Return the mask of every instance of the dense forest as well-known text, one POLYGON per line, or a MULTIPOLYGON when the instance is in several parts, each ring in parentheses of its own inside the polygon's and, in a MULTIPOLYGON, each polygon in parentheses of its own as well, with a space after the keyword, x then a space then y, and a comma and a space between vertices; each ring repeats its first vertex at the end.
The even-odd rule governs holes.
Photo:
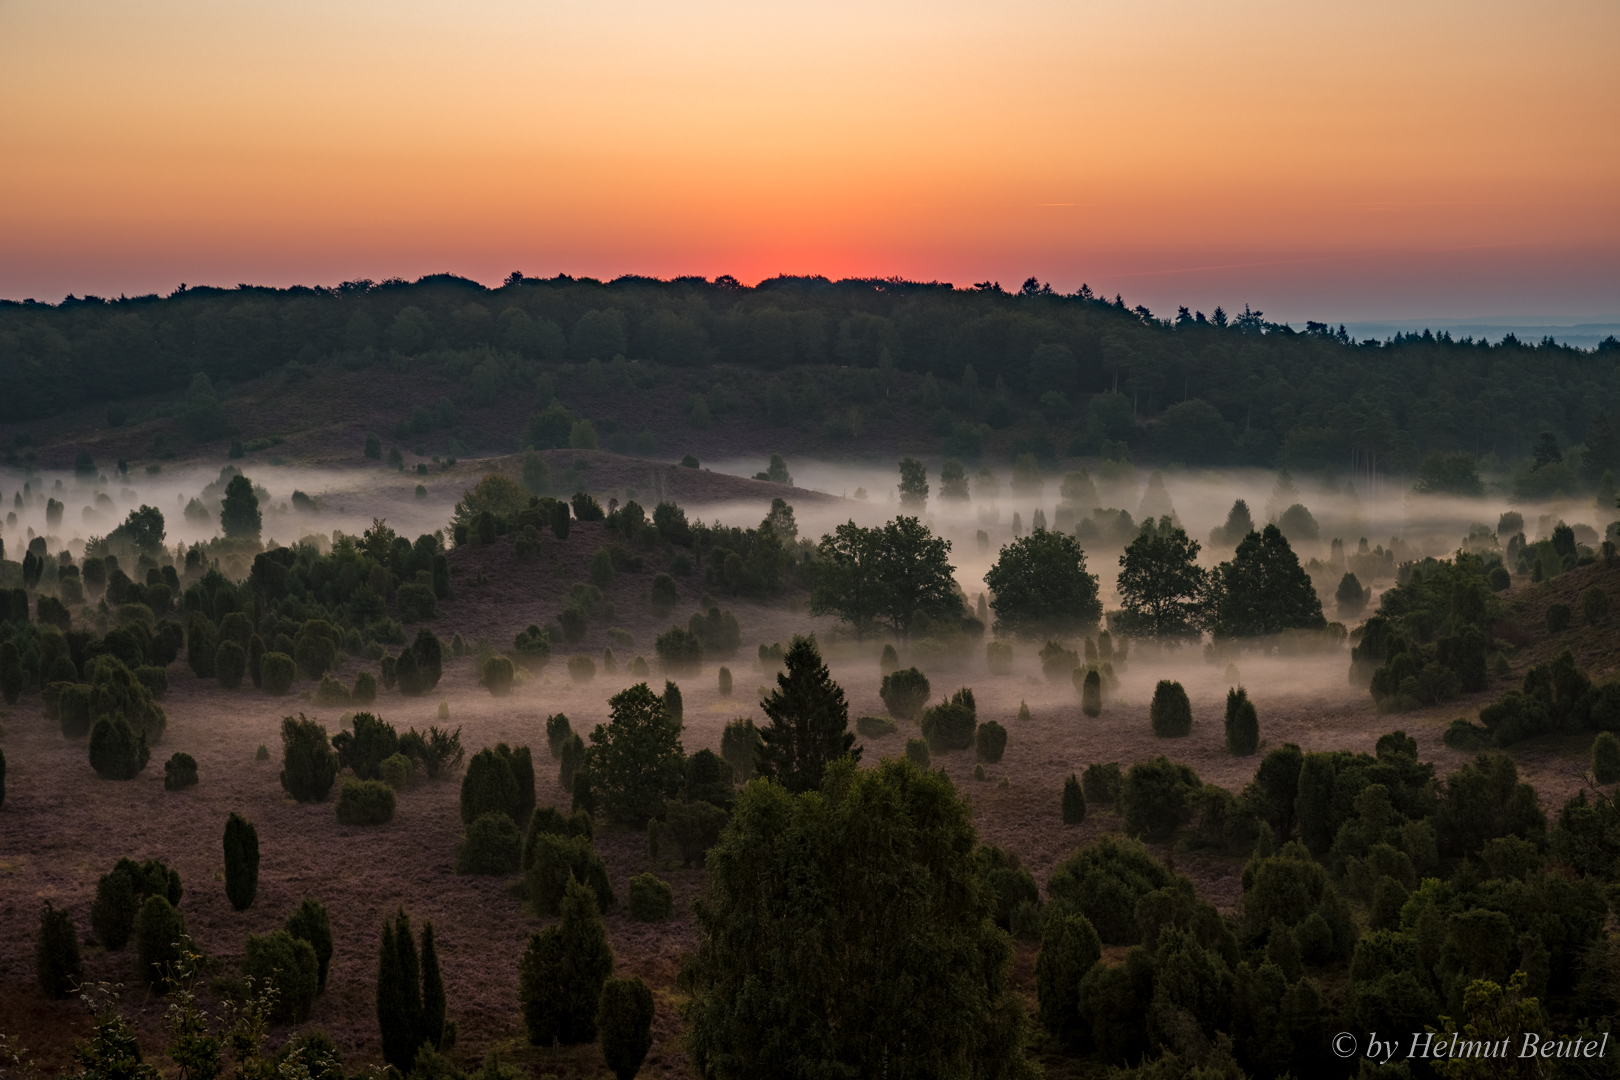
POLYGON ((0 420, 22 422, 105 401, 110 425, 124 423, 128 398, 185 391, 203 373, 216 389, 283 369, 292 377, 326 364, 400 371, 424 364, 461 378, 475 407, 518 389, 549 399, 553 368, 594 359, 595 378, 652 387, 672 368, 712 371, 713 387, 688 405, 696 424, 750 407, 776 422, 820 424, 833 433, 884 418, 898 386, 924 413, 945 454, 973 461, 991 433, 1013 431, 1010 449, 1047 461, 1085 455, 1204 466, 1232 465, 1413 475, 1435 454, 1468 454, 1484 474, 1540 473, 1526 494, 1551 495, 1599 487, 1604 471, 1620 471, 1620 343, 1611 337, 1594 351, 1506 338, 1495 343, 1424 333, 1361 342, 1315 321, 1302 330, 1267 321, 1259 311, 1160 314, 1081 291, 1063 296, 1031 279, 1015 293, 988 282, 965 289, 938 283, 781 277, 748 288, 729 278, 531 279, 515 273, 497 290, 450 275, 322 288, 182 288, 167 297, 68 298, 59 304, 0 302, 0 368, 7 376, 0 420), (1566 469, 1539 470, 1547 446, 1564 447, 1566 469))

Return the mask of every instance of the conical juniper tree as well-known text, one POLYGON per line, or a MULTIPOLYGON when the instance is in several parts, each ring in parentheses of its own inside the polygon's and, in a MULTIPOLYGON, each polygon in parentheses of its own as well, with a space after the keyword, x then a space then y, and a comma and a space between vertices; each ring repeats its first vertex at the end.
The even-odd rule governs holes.
POLYGON ((795 793, 819 789, 828 764, 846 755, 858 762, 862 750, 853 747, 856 735, 848 730, 848 707, 843 690, 833 679, 813 639, 796 635, 784 659, 786 670, 777 675, 778 688, 762 699, 761 707, 771 723, 759 731, 761 741, 756 762, 758 775, 779 781, 787 790, 795 793))
POLYGON ((597 1017, 603 985, 612 973, 614 962, 593 892, 571 875, 566 884, 559 923, 532 935, 519 966, 521 1007, 529 1041, 536 1045, 550 1045, 554 1040, 566 1045, 593 1041, 597 1035, 597 1017))

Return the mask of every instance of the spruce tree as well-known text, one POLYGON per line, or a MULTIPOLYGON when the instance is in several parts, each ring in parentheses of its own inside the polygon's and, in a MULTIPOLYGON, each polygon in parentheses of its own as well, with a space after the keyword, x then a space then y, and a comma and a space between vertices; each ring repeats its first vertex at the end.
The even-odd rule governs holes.
POLYGON ((761 700, 761 708, 772 723, 759 731, 762 743, 758 755, 758 775, 779 781, 788 790, 795 793, 819 789, 828 763, 846 756, 857 762, 862 750, 854 748, 855 734, 848 730, 848 708, 842 688, 834 681, 813 639, 796 635, 784 659, 785 671, 777 675, 778 688, 761 700))
POLYGON ((243 911, 252 905, 256 895, 260 861, 258 840, 255 826, 235 812, 231 812, 226 822, 223 839, 225 867, 225 884, 227 896, 234 910, 243 911))
POLYGON ((36 944, 36 969, 41 988, 48 997, 59 999, 71 996, 84 979, 84 972, 81 961, 77 931, 70 912, 65 909, 55 909, 48 899, 41 910, 40 923, 36 944))
POLYGON ((603 985, 612 972, 613 959, 593 892, 571 876, 564 892, 561 922, 532 935, 520 963, 520 1000, 529 1041, 535 1045, 550 1045, 554 1040, 566 1045, 590 1042, 597 1037, 596 1019, 603 985))
POLYGON ((440 1048, 443 1042, 446 1023, 446 998, 444 984, 438 960, 432 921, 425 920, 421 937, 422 1005, 420 1036, 419 1042, 425 1042, 436 1048, 440 1048))
POLYGON ((1064 825, 1078 825, 1084 822, 1087 810, 1086 799, 1080 783, 1075 774, 1071 773, 1065 782, 1062 797, 1062 821, 1064 825))
POLYGON ((626 979, 608 979, 603 986, 598 1006, 597 1026, 605 1063, 618 1080, 633 1080, 652 1045, 651 1026, 655 1013, 653 993, 637 976, 626 979))

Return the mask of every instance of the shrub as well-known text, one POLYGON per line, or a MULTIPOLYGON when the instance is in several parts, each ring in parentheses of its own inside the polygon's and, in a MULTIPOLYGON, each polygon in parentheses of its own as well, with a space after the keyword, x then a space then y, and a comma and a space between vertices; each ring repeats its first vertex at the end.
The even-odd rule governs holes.
POLYGON ((295 936, 285 929, 278 929, 267 935, 247 934, 242 970, 244 976, 253 979, 257 987, 275 989, 271 1019, 279 1023, 302 1023, 307 1020, 320 986, 318 958, 310 942, 295 936))
POLYGON ((414 768, 414 762, 404 754, 396 752, 378 764, 378 777, 391 788, 397 792, 403 790, 407 785, 414 768))
POLYGON ((0 643, 0 694, 7 704, 15 704, 26 685, 27 678, 21 663, 21 656, 14 641, 7 640, 0 643))
POLYGON ((481 815, 469 824, 457 848, 455 870, 457 874, 494 875, 513 873, 519 869, 523 838, 513 818, 503 812, 490 812, 481 815))
MULTIPOLYGON (((899 669, 900 663, 898 653, 892 643, 885 643, 879 661, 880 675, 886 676, 899 669)), ((764 647, 761 645, 761 661, 764 662, 764 647)))
POLYGON ((976 707, 971 689, 962 688, 949 700, 924 711, 921 724, 923 736, 928 742, 931 752, 946 752, 966 749, 974 744, 976 721, 976 707))
POLYGON ((763 744, 758 731, 751 718, 738 718, 727 723, 722 735, 721 746, 721 755, 731 766, 736 780, 745 783, 753 776, 756 768, 758 751, 763 744))
POLYGON ((182 958, 182 942, 186 935, 186 921, 165 896, 154 893, 146 897, 139 910, 134 926, 137 950, 138 969, 155 992, 165 992, 170 985, 170 977, 182 958))
POLYGON ((701 861, 708 850, 717 843, 727 820, 726 811, 710 802, 700 800, 676 799, 665 803, 665 819, 661 832, 666 834, 675 842, 684 866, 691 866, 701 861))
POLYGON ((1511 586, 1511 575, 1507 568, 1500 563, 1491 567, 1487 575, 1487 580, 1490 587, 1494 592, 1503 592, 1511 586))
POLYGON ((369 825, 382 824, 390 821, 394 813, 396 801, 393 789, 381 781, 350 779, 344 780, 336 808, 337 819, 343 825, 369 825))
POLYGON ((1123 790, 1124 778, 1120 767, 1115 763, 1089 765, 1082 774, 1081 783, 1084 794, 1089 803, 1112 808, 1116 806, 1123 790))
POLYGON ((567 664, 567 668, 571 680, 577 684, 584 685, 594 680, 596 673, 596 665, 590 657, 584 654, 576 654, 571 656, 567 664))
POLYGON ((612 906, 615 898, 610 885, 605 865, 588 836, 541 834, 535 838, 525 880, 525 892, 530 902, 542 913, 556 915, 561 909, 569 881, 576 880, 587 885, 595 898, 598 909, 604 910, 612 906))
POLYGON ((122 716, 99 719, 92 730, 89 743, 89 760, 95 772, 105 780, 132 780, 148 763, 150 755, 144 731, 137 736, 122 716))
POLYGON ((1064 783, 1061 804, 1061 817, 1064 825, 1077 825, 1083 823, 1086 815, 1087 806, 1086 797, 1076 776, 1071 773, 1064 783))
POLYGON ((1077 653, 1064 647, 1059 641, 1048 640, 1039 653, 1043 674, 1050 683, 1058 683, 1071 678, 1073 670, 1079 666, 1080 658, 1077 653))
POLYGON ((240 687, 247 670, 247 657, 246 650, 234 640, 224 640, 215 649, 214 673, 221 688, 234 691, 240 687))
POLYGON ((1155 840, 1166 839, 1190 818, 1192 797, 1203 788, 1195 772, 1187 766, 1170 762, 1163 755, 1134 765, 1126 772, 1120 800, 1127 830, 1133 836, 1143 835, 1155 840))
POLYGON ((270 760, 270 754, 267 745, 261 743, 255 753, 255 761, 266 761, 270 760))
POLYGON ((1228 753, 1239 756, 1250 756, 1257 752, 1259 741, 1257 713, 1244 688, 1229 689, 1226 705, 1225 724, 1225 743, 1228 753))
POLYGON ((673 890, 671 885, 650 873, 642 873, 631 878, 629 882, 629 913, 633 919, 646 922, 664 921, 673 915, 673 890))
POLYGON ((168 680, 166 668, 153 665, 141 665, 134 668, 133 673, 137 681, 148 690, 154 700, 161 701, 166 694, 168 687, 168 680))
POLYGON ((594 823, 589 813, 581 810, 565 817, 555 806, 537 808, 531 816, 524 840, 520 866, 525 872, 532 864, 535 850, 543 836, 582 837, 588 841, 594 837, 594 823))
POLYGON ((494 697, 508 696, 511 692, 515 673, 512 662, 506 657, 497 655, 487 658, 483 665, 480 682, 494 697))
POLYGON ((654 613, 661 617, 670 613, 679 601, 679 594, 672 577, 667 573, 659 573, 653 578, 650 594, 650 605, 654 613))
POLYGON ((60 999, 70 997, 84 981, 85 975, 80 956, 78 934, 70 912, 65 909, 55 909, 47 899, 41 910, 39 929, 36 938, 36 972, 40 986, 48 998, 60 999))
POLYGON ((1546 613, 1546 620, 1548 631, 1553 634, 1558 634, 1567 629, 1571 621, 1571 610, 1568 605, 1556 603, 1549 606, 1546 613))
POLYGON ((198 777, 196 761, 191 755, 183 752, 176 752, 165 764, 164 790, 177 792, 198 784, 198 777))
POLYGON ((929 769, 931 762, 931 757, 928 744, 923 738, 909 737, 906 742, 905 753, 907 759, 920 769, 929 769))
POLYGON ((340 681, 329 674, 322 674, 313 698, 315 704, 332 707, 342 707, 350 704, 351 698, 348 688, 340 681))
POLYGON ((1596 736, 1591 751, 1591 765, 1594 778, 1598 784, 1612 784, 1620 782, 1620 742, 1611 732, 1603 731, 1596 736))
POLYGON ((539 670, 549 663, 551 648, 549 631, 531 624, 528 628, 518 634, 514 640, 514 647, 517 661, 526 668, 539 670))
POLYGON ((226 895, 234 910, 243 911, 252 905, 256 895, 260 861, 258 840, 255 826, 233 811, 226 821, 223 840, 226 895))
POLYGON ((561 758, 563 748, 572 732, 570 721, 565 714, 560 713, 547 716, 544 722, 548 745, 552 758, 561 758))
POLYGON ((1084 678, 1081 689, 1082 705, 1082 712, 1087 716, 1095 718, 1099 716, 1102 708, 1101 679, 1099 671, 1094 668, 1088 670, 1084 678))
POLYGON ((296 676, 296 665, 291 656, 282 652, 266 652, 261 661, 261 681, 263 689, 272 696, 283 696, 289 691, 296 676))
POLYGON ((616 575, 611 550, 606 546, 598 548, 591 560, 589 566, 589 578, 594 585, 604 589, 610 585, 616 575))
POLYGON ((563 789, 571 793, 574 791, 575 781, 584 763, 586 750, 582 738, 574 732, 565 743, 559 769, 559 782, 563 789))
POLYGON ((1593 585, 1583 591, 1580 597, 1580 604, 1584 618, 1589 625, 1594 625, 1602 621, 1606 615, 1609 605, 1606 593, 1601 587, 1593 585))
POLYGON ((1007 730, 996 721, 989 721, 978 726, 975 736, 976 757, 980 761, 990 764, 999 763, 1003 757, 1007 741, 1007 730))
POLYGON ((431 619, 435 617, 437 599, 432 586, 413 582, 400 585, 396 592, 400 622, 409 624, 431 619))
POLYGON ((880 696, 891 716, 904 720, 915 720, 929 698, 931 689, 927 678, 916 666, 901 670, 896 670, 884 676, 880 690, 880 696))
POLYGON ((477 818, 490 813, 501 813, 516 821, 520 811, 519 786, 508 756, 486 747, 473 756, 464 775, 460 795, 460 813, 464 825, 471 825, 477 818))
POLYGON ((697 636, 686 628, 675 626, 658 636, 655 642, 655 650, 665 674, 677 677, 698 674, 703 656, 703 647, 697 636))
POLYGON ((202 611, 194 611, 191 616, 187 634, 186 644, 188 663, 199 678, 211 678, 215 676, 214 663, 218 644, 214 625, 202 611))
POLYGON ((354 687, 350 695, 350 702, 357 706, 370 706, 375 702, 377 695, 377 685, 375 677, 368 672, 362 671, 356 675, 354 687))
POLYGON ((317 721, 308 719, 301 713, 298 718, 286 717, 282 721, 283 767, 280 777, 281 786, 298 802, 319 802, 325 799, 339 771, 339 757, 331 748, 326 731, 317 721))
POLYGON ((1175 876, 1138 841, 1107 833, 1093 843, 1079 849, 1053 869, 1046 886, 1049 897, 1086 916, 1104 944, 1140 944, 1143 934, 1136 918, 1138 900, 1155 890, 1167 888, 1175 883, 1175 876))
POLYGON ((986 644, 986 657, 987 667, 991 675, 1000 676, 1012 674, 1014 664, 1013 651, 1011 644, 1007 642, 992 640, 986 644))
POLYGON ((721 698, 731 698, 733 691, 733 678, 729 667, 721 666, 718 671, 718 693, 721 698))
POLYGON ((607 979, 601 989, 596 1024, 601 1048, 606 1065, 618 1080, 633 1080, 652 1045, 651 1025, 654 1018, 654 999, 651 991, 637 976, 626 979, 607 979))
POLYGON ((59 720, 63 736, 71 739, 82 738, 90 732, 91 724, 92 687, 85 684, 76 683, 60 687, 57 705, 59 720))
POLYGON ((1084 915, 1065 911, 1055 911, 1046 919, 1041 938, 1041 948, 1036 960, 1035 975, 1038 1006, 1041 1022, 1054 1037, 1072 1046, 1080 1040, 1082 1020, 1079 1008, 1079 988, 1081 980, 1101 958, 1102 943, 1097 931, 1084 915))
POLYGON ((368 712, 359 712, 352 716, 352 732, 339 732, 331 741, 338 755, 339 765, 350 769, 359 779, 379 779, 381 762, 399 752, 400 740, 393 726, 368 712))
POLYGON ((325 906, 306 896, 285 923, 283 928, 293 937, 309 943, 314 953, 317 964, 317 993, 324 993, 330 962, 334 949, 334 944, 327 910, 325 906))
POLYGON ((880 738, 896 733, 898 728, 894 721, 886 717, 862 716, 856 719, 856 727, 859 734, 865 738, 880 738))
POLYGON ((154 893, 162 894, 173 904, 178 904, 182 891, 179 875, 156 860, 138 863, 127 859, 120 859, 111 872, 99 879, 91 913, 91 926, 97 940, 108 950, 122 949, 128 941, 143 898, 154 893))
POLYGON ((602 987, 612 970, 613 958, 591 889, 570 878, 561 904, 562 922, 533 935, 520 961, 520 1000, 527 1034, 531 1044, 545 1046, 557 1042, 568 1045, 593 1041, 596 1036, 596 1020, 602 987))
POLYGON ((1158 737, 1183 737, 1191 733, 1192 719, 1188 696, 1180 683, 1161 679, 1157 684, 1150 706, 1150 718, 1153 732, 1158 737))

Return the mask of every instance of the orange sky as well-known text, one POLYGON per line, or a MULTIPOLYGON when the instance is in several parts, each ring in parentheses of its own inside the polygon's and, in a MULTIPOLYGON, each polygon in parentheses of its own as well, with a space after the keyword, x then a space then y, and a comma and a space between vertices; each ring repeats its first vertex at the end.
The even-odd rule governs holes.
POLYGON ((1592 2, 1172 0, 1048 3, 490 3, 0 0, 0 297, 167 292, 177 284, 322 283, 450 270, 493 283, 513 268, 532 274, 733 274, 746 281, 782 272, 1016 282, 1032 273, 1067 291, 1083 282, 1155 307, 1249 303, 1293 320, 1497 314, 1620 315, 1620 4, 1592 2))

